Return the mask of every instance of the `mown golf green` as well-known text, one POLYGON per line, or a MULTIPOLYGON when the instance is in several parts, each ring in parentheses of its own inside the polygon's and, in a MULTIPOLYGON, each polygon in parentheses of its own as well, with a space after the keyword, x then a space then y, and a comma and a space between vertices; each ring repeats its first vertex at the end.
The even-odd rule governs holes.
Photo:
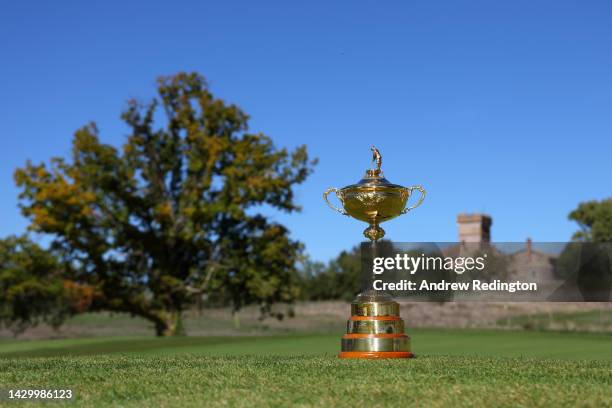
POLYGON ((80 406, 286 406, 292 404, 307 406, 414 405, 441 406, 612 406, 612 337, 608 335, 538 332, 450 330, 414 330, 413 345, 418 357, 412 360, 376 361, 338 360, 336 356, 340 336, 331 334, 237 337, 182 337, 161 339, 145 337, 71 339, 35 341, 0 341, 0 388, 17 387, 73 388, 80 406))

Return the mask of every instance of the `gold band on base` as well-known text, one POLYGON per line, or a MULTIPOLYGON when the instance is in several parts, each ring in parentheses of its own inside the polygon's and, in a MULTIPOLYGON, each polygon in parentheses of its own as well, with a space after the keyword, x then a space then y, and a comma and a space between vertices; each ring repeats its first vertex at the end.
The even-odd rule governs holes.
POLYGON ((338 357, 344 359, 385 359, 394 358, 392 359, 401 358, 413 358, 414 354, 408 351, 390 352, 380 352, 374 351, 362 352, 354 351, 350 352, 348 351, 344 351, 339 353, 338 357))
POLYGON ((377 334, 398 333, 404 333, 404 323, 401 319, 393 320, 377 320, 369 319, 367 320, 348 320, 347 325, 347 333, 377 334))
POLYGON ((359 334, 345 334, 341 340, 341 351, 352 352, 406 352, 411 350, 410 345, 410 338, 404 334, 392 334, 393 337, 387 337, 387 335, 376 335, 364 337, 355 337, 359 334))
POLYGON ((399 304, 393 301, 379 302, 356 302, 351 303, 351 316, 399 316, 399 304))

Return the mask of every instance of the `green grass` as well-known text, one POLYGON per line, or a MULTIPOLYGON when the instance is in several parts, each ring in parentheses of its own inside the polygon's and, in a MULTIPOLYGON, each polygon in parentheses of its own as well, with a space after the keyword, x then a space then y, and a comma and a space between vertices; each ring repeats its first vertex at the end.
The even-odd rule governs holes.
MULTIPOLYGON (((79 406, 167 407, 172 406, 188 407, 213 406, 250 407, 279 406, 389 406, 514 406, 585 406, 602 407, 611 405, 612 370, 609 362, 470 357, 462 356, 424 356, 410 361, 344 361, 331 357, 231 356, 222 357, 181 355, 149 357, 123 356, 96 356, 38 359, 13 359, 0 361, 0 381, 3 386, 37 386, 70 387, 75 391, 79 406)), ((11 402, 5 406, 16 406, 11 402)))
MULTIPOLYGON (((121 337, 25 341, 8 340, 0 341, 0 358, 72 356, 80 356, 104 354, 173 355, 187 353, 197 355, 313 355, 335 355, 338 351, 341 334, 295 334, 270 336, 192 337, 156 338, 151 336, 141 337, 121 337)), ((500 357, 530 357, 564 359, 591 359, 612 361, 612 336, 603 334, 476 330, 455 330, 416 329, 411 331, 413 348, 416 353, 426 355, 466 355, 500 357)))
POLYGON ((336 359, 340 335, 302 335, 235 337, 183 337, 163 339, 147 337, 99 338, 32 341, 0 341, 0 387, 68 387, 74 389, 80 406, 182 406, 286 406, 294 404, 305 406, 485 406, 612 406, 612 336, 590 334, 539 332, 450 330, 416 330, 412 332, 417 359, 388 361, 350 361, 336 359))

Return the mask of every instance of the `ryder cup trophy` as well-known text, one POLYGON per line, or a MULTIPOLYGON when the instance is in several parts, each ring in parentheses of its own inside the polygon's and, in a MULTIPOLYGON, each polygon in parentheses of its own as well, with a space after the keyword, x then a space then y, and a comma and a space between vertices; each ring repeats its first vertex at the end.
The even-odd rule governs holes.
MULTIPOLYGON (((329 207, 338 212, 369 224, 364 233, 375 249, 375 243, 386 234, 380 226, 381 223, 406 213, 420 205, 425 197, 425 190, 420 186, 405 187, 390 183, 384 176, 381 169, 382 159, 378 150, 372 145, 373 168, 366 171, 365 177, 357 183, 340 189, 330 188, 322 195, 329 207), (342 208, 337 208, 328 201, 327 197, 333 191, 342 204, 342 208), (410 207, 405 207, 414 190, 420 191, 420 197, 416 203, 410 207)), ((340 358, 413 358, 410 345, 410 339, 404 332, 404 323, 399 314, 399 305, 390 295, 379 293, 373 290, 366 290, 357 296, 351 305, 351 315, 347 325, 347 332, 341 340, 340 358)))

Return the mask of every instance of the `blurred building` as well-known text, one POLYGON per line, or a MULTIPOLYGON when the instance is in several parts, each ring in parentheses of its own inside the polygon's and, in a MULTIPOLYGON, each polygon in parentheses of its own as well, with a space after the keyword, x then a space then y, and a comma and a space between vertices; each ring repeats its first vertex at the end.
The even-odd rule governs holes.
POLYGON ((556 257, 541 251, 534 250, 531 239, 527 238, 524 249, 513 254, 511 260, 509 267, 510 277, 514 279, 535 282, 550 282, 555 280, 554 270, 556 257))
MULTIPOLYGON (((547 253, 535 250, 531 239, 527 238, 523 248, 509 255, 509 263, 508 265, 509 279, 537 282, 549 282, 555 279, 554 271, 555 261, 555 256, 547 253)), ((457 221, 459 240, 460 243, 481 243, 486 245, 491 242, 491 235, 492 217, 486 214, 468 214, 462 213, 457 216, 457 221)))

